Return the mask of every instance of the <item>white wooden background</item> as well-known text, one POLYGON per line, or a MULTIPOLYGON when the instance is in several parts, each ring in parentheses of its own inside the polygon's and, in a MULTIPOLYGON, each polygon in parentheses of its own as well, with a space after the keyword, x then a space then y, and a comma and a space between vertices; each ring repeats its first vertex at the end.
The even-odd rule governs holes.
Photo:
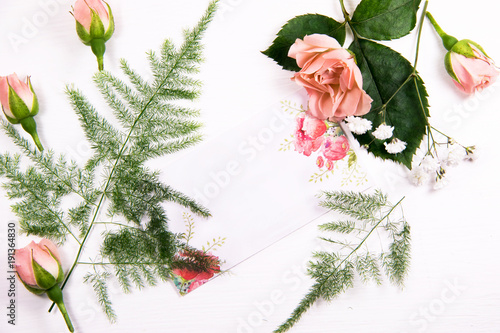
MULTIPOLYGON (((428 89, 433 124, 466 145, 478 145, 481 156, 476 162, 463 164, 450 172, 451 184, 437 193, 427 187, 417 188, 409 185, 401 168, 366 157, 362 161, 364 169, 370 172, 371 183, 381 187, 395 199, 405 195, 405 215, 412 226, 413 250, 411 271, 403 291, 385 283, 382 287, 359 284, 330 304, 319 302, 290 332, 355 332, 412 333, 416 332, 485 333, 500 332, 500 263, 498 257, 500 243, 498 142, 497 135, 500 122, 499 84, 474 97, 467 97, 456 90, 445 72, 442 60, 445 52, 427 21, 424 27, 419 71, 428 89)), ((303 273, 311 252, 320 245, 315 227, 320 221, 314 221, 271 246, 263 247, 279 234, 266 238, 273 230, 263 229, 260 235, 267 240, 245 252, 246 244, 241 244, 244 262, 238 263, 238 253, 228 254, 230 272, 213 280, 188 296, 180 297, 170 283, 123 295, 113 285, 111 291, 119 321, 112 325, 99 310, 92 292, 80 282, 85 270, 77 270, 67 288, 66 303, 78 332, 222 332, 233 333, 270 332, 286 318, 312 283, 303 273)), ((336 1, 221 0, 221 8, 206 34, 206 59, 201 73, 205 86, 200 103, 206 137, 232 141, 231 133, 275 107, 282 100, 298 94, 296 86, 288 80, 289 75, 258 52, 269 46, 281 26, 292 17, 307 13, 319 13, 341 19, 340 8, 336 1)), ((42 138, 56 151, 69 153, 75 160, 83 160, 88 152, 76 120, 63 95, 64 84, 73 83, 94 100, 99 98, 91 82, 96 63, 89 49, 79 42, 73 30, 74 22, 69 13, 71 2, 60 0, 3 1, 0 16, 0 76, 16 71, 20 76, 31 75, 44 110, 37 117, 42 138)), ((123 57, 146 73, 145 51, 158 48, 166 36, 180 41, 181 28, 193 26, 207 6, 208 0, 161 1, 157 0, 129 1, 110 0, 116 19, 117 32, 107 44, 105 67, 112 72, 118 72, 118 59, 123 57)), ((491 1, 442 0, 430 1, 429 8, 445 30, 459 38, 470 38, 481 44, 494 59, 500 59, 498 3, 491 1)), ((48 299, 28 294, 18 281, 16 300, 17 314, 15 327, 7 324, 7 307, 6 255, 0 255, 0 286, 0 332, 65 332, 66 328, 58 312, 47 314, 48 299)), ((297 158, 293 152, 283 153, 276 151, 283 137, 294 131, 292 122, 288 129, 276 136, 259 159, 276 155, 284 161, 297 158)), ((0 226, 0 253, 6 253, 6 223, 14 220, 5 198, 0 203, 2 219, 0 226)), ((238 229, 230 230, 210 221, 200 227, 201 233, 208 236, 227 236, 229 242, 238 229)), ((388 44, 412 60, 414 51, 415 34, 388 44)), ((303 189, 304 202, 313 202, 318 189, 334 189, 334 183, 328 181, 303 189)), ((273 207, 259 210, 263 219, 279 210, 290 213, 295 207, 284 200, 273 207)), ((276 196, 288 191, 285 176, 274 189, 276 196)), ((237 212, 236 217, 255 212, 259 207, 250 206, 237 212)), ((0 143, 2 150, 14 148, 2 133, 0 143)), ((305 168, 295 176, 307 179, 314 170, 305 168)), ((220 208, 219 222, 234 208, 227 204, 227 214, 220 208)), ((274 172, 284 164, 269 164, 269 172, 274 172)), ((17 244, 22 247, 29 241, 19 235, 17 244)), ((254 191, 259 196, 255 187, 241 187, 240 192, 254 191)), ((353 9, 358 1, 347 1, 348 9, 353 9)), ((195 188, 178 186, 194 195, 195 188)), ((68 265, 73 256, 68 255, 63 259, 68 265)), ((69 254, 74 249, 69 245, 63 249, 69 254)), ((286 227, 287 219, 277 222, 286 227)), ((192 171, 203 170, 202 164, 192 171)))

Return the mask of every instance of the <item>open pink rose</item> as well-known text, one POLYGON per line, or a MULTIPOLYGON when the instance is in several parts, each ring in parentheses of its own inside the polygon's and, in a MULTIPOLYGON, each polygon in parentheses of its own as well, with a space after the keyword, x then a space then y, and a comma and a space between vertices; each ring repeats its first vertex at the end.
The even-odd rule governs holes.
POLYGON ((347 154, 350 148, 350 146, 346 136, 342 135, 337 137, 331 136, 326 139, 322 149, 323 154, 328 161, 335 161, 343 159, 347 154))
POLYGON ((19 277, 29 290, 35 293, 42 293, 61 282, 64 276, 60 263, 60 258, 56 246, 50 240, 42 239, 38 244, 33 241, 23 248, 15 251, 15 259, 16 271, 19 277))
POLYGON ((303 40, 297 39, 288 52, 288 56, 294 58, 301 70, 291 79, 305 88, 309 96, 309 109, 312 115, 322 120, 327 119, 337 122, 348 116, 362 116, 370 111, 372 99, 362 88, 363 82, 361 73, 355 62, 353 55, 343 48, 334 38, 320 34, 306 35, 303 40))
MULTIPOLYGON (((468 50, 472 50, 474 56, 466 56, 459 53, 455 52, 453 47, 447 54, 445 62, 448 71, 454 80, 455 85, 461 90, 466 93, 472 94, 479 90, 479 91, 495 82, 499 74, 499 70, 495 65, 492 59, 488 57, 477 47, 471 43, 467 43, 469 47, 468 50)), ((465 42, 465 40, 457 43, 458 45, 464 47, 459 44, 465 42)))
POLYGON ((297 123, 294 142, 296 151, 305 155, 310 156, 312 152, 317 151, 321 146, 324 140, 323 134, 326 132, 327 128, 325 122, 307 114, 302 114, 295 119, 297 123))

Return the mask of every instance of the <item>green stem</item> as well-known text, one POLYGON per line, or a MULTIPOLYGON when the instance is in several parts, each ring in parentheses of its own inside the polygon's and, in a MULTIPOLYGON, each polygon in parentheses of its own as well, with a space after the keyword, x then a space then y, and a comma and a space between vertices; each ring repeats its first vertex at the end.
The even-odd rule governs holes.
POLYGON ((368 238, 378 227, 384 220, 390 216, 396 207, 400 205, 401 203, 405 198, 406 197, 402 197, 389 211, 389 212, 384 215, 375 225, 370 231, 363 239, 356 248, 349 253, 337 267, 337 268, 341 267, 344 262, 353 254, 365 243, 368 238))
POLYGON ((448 50, 450 50, 458 41, 456 38, 445 33, 442 29, 438 24, 432 15, 428 12, 426 14, 427 17, 442 40, 444 47, 448 50))
POLYGON ((43 151, 44 149, 39 139, 36 127, 36 122, 35 122, 33 117, 31 116, 21 120, 20 122, 24 130, 31 135, 39 151, 43 151))
POLYGON ((92 52, 96 55, 98 64, 98 68, 100 72, 104 69, 103 60, 103 56, 105 52, 105 41, 102 39, 93 39, 91 42, 91 46, 92 52))
POLYGON ((158 265, 158 262, 95 262, 97 263, 91 262, 78 262, 78 264, 87 265, 97 266, 116 265, 127 265, 125 266, 134 265, 158 265))
POLYGON ((346 21, 349 25, 350 27, 350 18, 349 14, 346 9, 345 7, 344 0, 340 0, 341 9, 344 17, 346 21))
POLYGON ((330 280, 332 276, 338 272, 338 271, 347 260, 350 257, 362 246, 374 231, 378 228, 381 223, 389 217, 392 213, 401 203, 406 197, 402 197, 372 228, 356 247, 337 265, 332 273, 324 278, 322 283, 316 283, 309 292, 304 298, 299 305, 293 312, 292 316, 273 332, 278 333, 284 332, 290 329, 301 317, 320 297, 320 293, 315 293, 314 290, 321 290, 323 286, 326 281, 330 280))
POLYGON ((428 0, 426 0, 424 4, 422 13, 419 25, 418 32, 417 43, 416 48, 416 52, 415 56, 414 67, 413 65, 415 72, 417 66, 420 48, 420 44, 423 26, 424 19, 426 14, 427 14, 428 0))
POLYGON ((63 296, 62 291, 58 285, 56 285, 47 291, 48 298, 53 301, 58 307, 65 320, 67 327, 70 332, 74 332, 74 328, 65 306, 63 299, 63 296))
MULTIPOLYGON (((85 244, 93 228, 100 210, 105 198, 112 179, 119 162, 124 154, 128 143, 139 121, 147 110, 158 94, 177 66, 179 59, 183 58, 184 54, 181 55, 172 66, 171 69, 165 76, 164 80, 159 84, 157 88, 136 118, 130 129, 125 141, 124 141, 111 169, 105 185, 98 203, 96 207, 95 212, 86 233, 81 241, 79 249, 72 265, 61 287, 63 290, 72 273, 78 264, 81 255, 85 244)), ((53 303, 49 309, 49 313, 52 310, 55 304, 53 303)))

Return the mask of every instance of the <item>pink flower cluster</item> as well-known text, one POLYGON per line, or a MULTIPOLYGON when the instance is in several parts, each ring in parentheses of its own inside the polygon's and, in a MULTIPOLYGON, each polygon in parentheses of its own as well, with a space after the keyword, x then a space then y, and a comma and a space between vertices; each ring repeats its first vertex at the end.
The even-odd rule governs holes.
POLYGON ((317 157, 317 164, 319 168, 323 168, 325 165, 328 170, 332 170, 334 166, 334 161, 342 160, 347 154, 350 148, 347 138, 343 135, 331 135, 327 133, 327 127, 326 122, 306 113, 299 115, 296 119, 297 124, 295 134, 295 139, 294 143, 296 151, 310 157, 312 153, 320 150, 322 154, 317 157))

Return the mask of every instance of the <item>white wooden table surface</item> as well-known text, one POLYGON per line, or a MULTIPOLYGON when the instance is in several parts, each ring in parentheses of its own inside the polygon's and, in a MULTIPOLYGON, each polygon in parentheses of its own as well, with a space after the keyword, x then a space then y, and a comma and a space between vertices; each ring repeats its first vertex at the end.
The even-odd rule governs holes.
MULTIPOLYGON (((380 287, 359 283, 332 303, 319 302, 290 332, 407 333, 489 333, 500 332, 500 216, 498 209, 500 200, 499 147, 497 135, 500 122, 500 82, 474 97, 467 97, 456 90, 444 70, 442 59, 445 52, 427 21, 424 26, 419 71, 428 89, 433 124, 465 144, 479 146, 480 158, 472 163, 465 163, 450 171, 451 184, 440 191, 410 185, 400 167, 367 157, 362 160, 362 167, 369 172, 372 182, 397 199, 404 195, 405 216, 412 226, 412 266, 403 291, 387 283, 380 287)), ((80 282, 85 270, 77 270, 67 288, 66 303, 78 333, 113 332, 234 333, 272 332, 290 313, 312 283, 305 275, 305 264, 319 244, 316 220, 270 246, 281 234, 269 236, 272 230, 262 229, 260 244, 258 230, 241 248, 241 252, 228 251, 228 272, 182 298, 170 283, 124 295, 112 284, 111 292, 118 317, 117 324, 110 324, 100 310, 90 287, 80 282)), ((341 19, 340 7, 336 1, 221 0, 221 6, 204 39, 206 62, 202 65, 201 77, 206 86, 199 102, 207 140, 246 140, 230 136, 251 121, 275 110, 279 102, 297 94, 299 89, 288 79, 289 75, 259 52, 268 47, 283 24, 294 16, 309 13, 319 13, 341 19)), ((67 153, 81 163, 89 152, 64 93, 64 84, 73 83, 92 99, 100 99, 91 81, 96 62, 89 49, 81 44, 73 30, 74 20, 69 13, 71 2, 60 0, 2 1, 0 15, 0 76, 16 71, 20 76, 31 75, 43 109, 37 117, 41 135, 54 150, 67 153)), ((108 0, 115 14, 117 31, 107 45, 105 65, 109 71, 118 72, 118 58, 125 58, 135 67, 146 72, 145 51, 158 48, 166 37, 180 41, 181 28, 193 26, 207 6, 208 0, 161 1, 157 0, 129 1, 108 0)), ((17 282, 15 327, 7 323, 8 287, 6 261, 6 242, 7 222, 16 221, 2 190, 0 234, 0 283, 0 332, 65 332, 66 328, 58 312, 46 314, 49 302, 46 298, 33 296, 17 282)), ((482 45, 492 57, 500 62, 499 21, 500 4, 492 1, 430 0, 429 9, 447 31, 459 38, 473 39, 482 45)), ((261 209, 250 204, 233 215, 231 203, 224 206, 219 201, 213 221, 201 222, 200 232, 210 236, 226 236, 230 245, 231 233, 238 234, 238 226, 231 230, 216 224, 226 218, 255 214, 255 218, 272 216, 281 210, 296 214, 286 202, 261 209)), ((287 162, 297 159, 293 152, 277 152, 281 139, 292 133, 295 124, 289 123, 287 128, 278 133, 258 157, 260 162, 275 155, 287 162)), ((412 60, 416 35, 412 35, 387 44, 412 60)), ((332 183, 324 182, 302 188, 304 201, 314 203, 318 189, 334 190, 332 183)), ((250 191, 257 197, 262 188, 221 189, 221 195, 250 191)), ((177 180, 176 187, 190 195, 196 195, 196 186, 177 180)), ((288 178, 284 177, 269 191, 287 191, 288 178)), ((248 162, 232 184, 237 184, 255 164, 248 162)), ((1 151, 14 148, 5 135, 0 133, 1 151)), ((190 169, 195 179, 204 172, 202 164, 190 169)), ((174 164, 167 158, 154 163, 155 168, 174 164)), ((320 214, 303 212, 304 224, 320 214)), ((18 235, 18 246, 26 245, 28 238, 18 235)), ((69 254, 75 249, 69 244, 62 249, 69 254)), ((347 7, 352 10, 358 1, 347 1, 347 7)), ((307 179, 313 168, 297 176, 307 179)), ((279 165, 272 163, 268 172, 276 172, 279 165)), ((72 255, 63 255, 66 265, 72 261, 72 255)), ((233 158, 223 155, 222 166, 233 158)), ((248 129, 258 135, 259 127, 248 129)), ((288 224, 286 218, 276 223, 288 224)))

